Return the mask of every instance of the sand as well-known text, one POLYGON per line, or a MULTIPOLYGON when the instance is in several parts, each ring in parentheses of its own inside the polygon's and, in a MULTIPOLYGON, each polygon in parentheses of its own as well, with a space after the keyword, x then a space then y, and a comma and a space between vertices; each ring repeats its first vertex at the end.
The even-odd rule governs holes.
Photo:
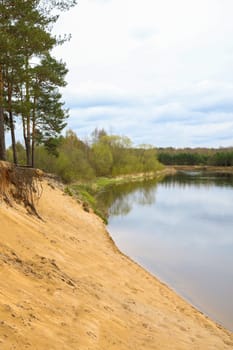
POLYGON ((165 285, 119 251, 109 236, 101 219, 91 213, 85 212, 75 200, 56 188, 44 181, 42 197, 37 208, 44 221, 28 214, 22 206, 8 207, 5 203, 0 203, 0 350, 12 349, 87 350, 105 350, 180 349, 197 349, 214 350, 233 349, 233 334, 220 327, 191 306, 165 285))

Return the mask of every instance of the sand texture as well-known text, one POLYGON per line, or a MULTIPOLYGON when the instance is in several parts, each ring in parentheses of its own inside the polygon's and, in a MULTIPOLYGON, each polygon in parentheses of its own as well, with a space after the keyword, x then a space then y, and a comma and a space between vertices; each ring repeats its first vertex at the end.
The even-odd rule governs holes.
POLYGON ((10 207, 1 202, 0 207, 0 349, 67 350, 133 350, 156 349, 160 350, 173 349, 190 349, 217 350, 233 349, 233 334, 220 327, 196 310, 166 286, 127 257, 120 253, 109 236, 102 221, 92 213, 85 212, 71 197, 63 194, 61 190, 54 188, 45 181, 43 187, 43 194, 38 206, 39 212, 44 221, 30 215, 20 206, 10 207))

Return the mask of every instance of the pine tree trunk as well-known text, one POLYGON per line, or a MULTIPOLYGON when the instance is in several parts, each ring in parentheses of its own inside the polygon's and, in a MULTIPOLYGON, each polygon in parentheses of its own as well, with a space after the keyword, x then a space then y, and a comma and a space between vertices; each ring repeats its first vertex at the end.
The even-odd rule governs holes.
POLYGON ((1 105, 0 108, 0 160, 6 160, 6 153, 5 140, 4 123, 4 118, 3 109, 1 105))
POLYGON ((31 146, 30 137, 26 137, 25 139, 26 155, 27 166, 31 166, 32 165, 31 162, 31 146))
POLYGON ((31 165, 30 148, 30 137, 28 140, 26 127, 26 123, 25 118, 26 120, 28 119, 23 116, 22 119, 23 129, 23 133, 25 145, 26 155, 26 165, 30 166, 31 165))
POLYGON ((35 145, 36 129, 36 102, 37 100, 35 96, 34 95, 33 104, 33 110, 32 127, 32 138, 31 153, 32 158, 31 160, 32 166, 34 169, 35 165, 35 145))
POLYGON ((30 100, 29 83, 30 79, 29 72, 29 58, 27 54, 26 57, 25 62, 26 78, 26 98, 27 108, 26 125, 25 123, 26 129, 26 136, 25 140, 26 152, 27 166, 32 166, 31 161, 31 124, 30 115, 31 111, 29 105, 30 107, 30 100))
POLYGON ((3 100, 3 79, 2 72, 2 68, 0 65, 0 160, 6 160, 6 153, 5 138, 4 121, 4 117, 3 100))
POLYGON ((34 169, 35 165, 35 118, 33 118, 32 131, 32 136, 31 151, 31 164, 34 169))
POLYGON ((33 169, 35 166, 35 142, 33 138, 32 143, 32 148, 31 152, 32 156, 31 162, 33 169))
POLYGON ((10 125, 11 135, 12 143, 13 159, 14 164, 18 165, 18 160, 16 148, 16 147, 15 130, 13 117, 12 112, 11 110, 9 113, 10 125))
POLYGON ((11 83, 8 83, 8 107, 9 119, 11 135, 12 145, 13 157, 13 161, 17 166, 18 162, 16 148, 15 130, 14 120, 12 110, 12 88, 11 83))

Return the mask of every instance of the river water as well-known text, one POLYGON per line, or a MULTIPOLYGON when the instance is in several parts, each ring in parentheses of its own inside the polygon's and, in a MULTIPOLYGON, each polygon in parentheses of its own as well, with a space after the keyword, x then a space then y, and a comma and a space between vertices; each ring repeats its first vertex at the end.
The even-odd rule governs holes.
POLYGON ((233 176, 228 174, 211 174, 199 172, 181 172, 176 175, 166 177, 162 182, 150 181, 142 183, 113 186, 101 195, 100 199, 109 209, 109 219, 108 230, 120 249, 155 275, 200 310, 225 327, 233 331, 233 176))

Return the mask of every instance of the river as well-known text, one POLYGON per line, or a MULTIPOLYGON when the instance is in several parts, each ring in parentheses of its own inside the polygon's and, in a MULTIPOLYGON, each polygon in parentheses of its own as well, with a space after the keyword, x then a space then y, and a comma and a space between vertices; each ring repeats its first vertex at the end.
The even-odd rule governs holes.
POLYGON ((109 220, 108 229, 115 242, 122 251, 139 263, 200 310, 220 324, 233 331, 233 181, 233 175, 201 172, 181 172, 173 176, 167 176, 162 182, 150 181, 109 187, 101 196, 100 200, 109 208, 109 220))

